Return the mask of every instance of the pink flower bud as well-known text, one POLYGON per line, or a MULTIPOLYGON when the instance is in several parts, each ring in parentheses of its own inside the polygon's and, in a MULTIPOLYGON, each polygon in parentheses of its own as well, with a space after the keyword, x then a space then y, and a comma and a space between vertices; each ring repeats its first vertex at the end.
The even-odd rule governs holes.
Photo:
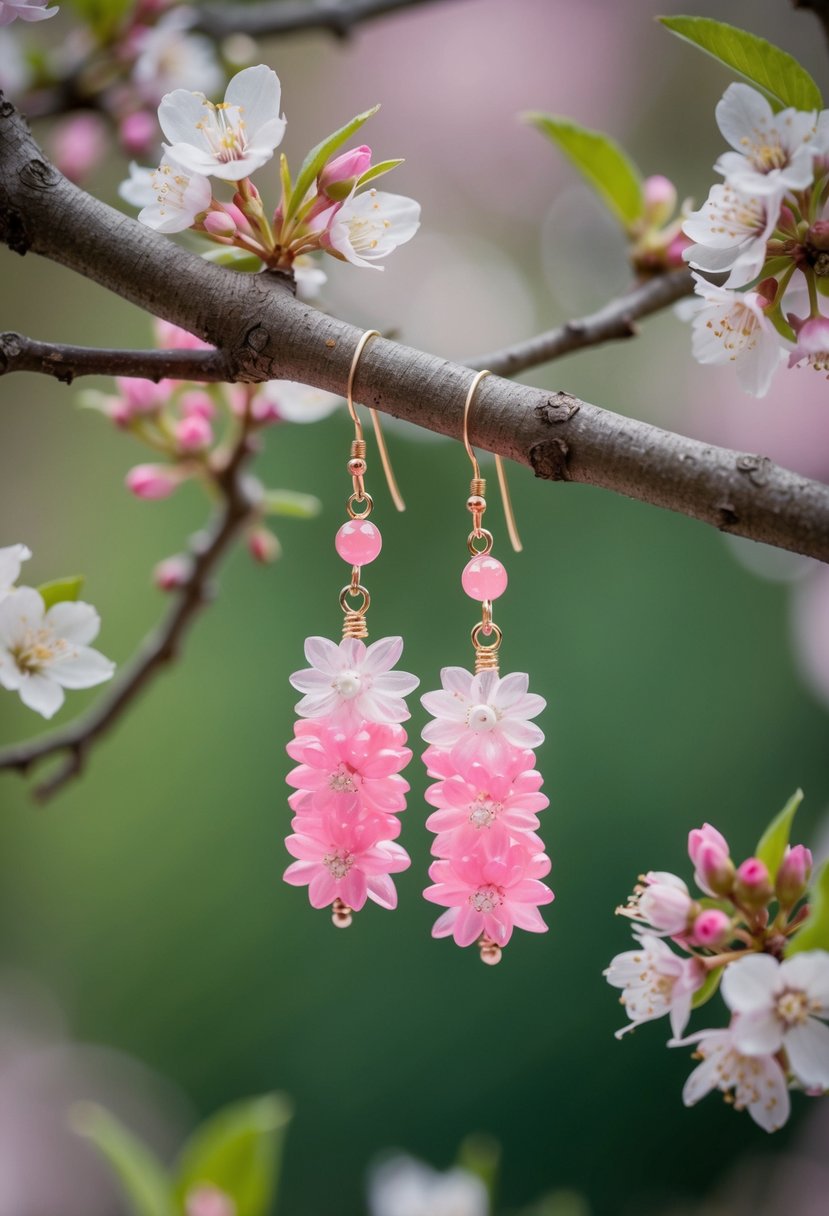
POLYGON ((675 209, 677 201, 677 192, 675 187, 669 179, 662 175, 655 175, 646 179, 643 186, 646 219, 649 225, 656 227, 661 227, 669 220, 675 209))
POLYGON ((189 413, 175 424, 175 434, 179 447, 186 452, 199 451, 209 446, 213 441, 213 431, 210 423, 205 417, 198 413, 189 413))
POLYGON ((157 141, 157 122, 155 116, 143 110, 139 110, 126 116, 121 122, 119 131, 120 141, 125 152, 131 156, 140 157, 146 154, 157 141))
POLYGON ((203 221, 203 226, 207 232, 215 236, 228 237, 235 235, 237 228, 235 221, 226 211, 211 211, 205 217, 203 221))
POLYGON ((234 1200, 224 1192, 209 1184, 203 1184, 188 1191, 185 1201, 185 1216, 237 1216, 237 1209, 234 1200))
POLYGON ((776 894, 781 905, 786 908, 793 906, 805 893, 812 873, 813 859, 811 851, 802 844, 788 848, 778 871, 776 879, 776 894))
POLYGON ((770 304, 774 303, 778 292, 779 286, 777 279, 772 276, 764 279, 758 284, 754 290, 762 297, 762 305, 770 304))
POLYGON ((128 489, 139 498, 147 500, 163 499, 170 496, 177 487, 181 478, 170 466, 146 464, 137 466, 129 471, 125 479, 125 483, 128 489))
POLYGON ((215 406, 213 400, 207 392, 202 390, 191 390, 182 394, 179 400, 180 407, 184 415, 197 415, 209 420, 215 416, 215 406))
POLYGON ((731 920, 724 911, 717 909, 705 909, 694 921, 692 931, 692 941, 697 945, 708 948, 715 948, 725 944, 731 936, 731 920))
POLYGON ((129 418, 139 415, 155 413, 165 405, 173 388, 172 381, 164 380, 157 383, 148 379, 139 378, 117 377, 116 383, 124 410, 129 418))
POLYGON ((240 208, 232 203, 225 203, 220 206, 232 220, 237 230, 247 235, 253 235, 253 231, 246 217, 240 208))
POLYGON ((810 227, 807 239, 809 244, 821 251, 825 251, 829 250, 829 220, 818 220, 810 227))
POLYGON ((372 153, 370 147, 363 145, 357 148, 343 153, 329 161, 323 168, 318 178, 318 185, 320 192, 327 193, 332 185, 348 183, 348 187, 370 167, 372 153))
POLYGON ((81 112, 60 122, 53 132, 53 158, 58 167, 65 176, 76 182, 82 181, 104 156, 107 146, 107 127, 102 117, 92 112, 81 112))
POLYGON ((247 536, 247 547, 252 557, 261 564, 268 564, 277 560, 281 554, 281 547, 277 537, 263 525, 252 530, 247 536))
POLYGON ((184 585, 189 578, 192 571, 192 560, 184 554, 177 554, 164 559, 155 566, 153 573, 153 581, 156 587, 164 591, 172 591, 184 585))
POLYGON ((756 857, 752 857, 743 861, 736 871, 733 887, 735 901, 750 909, 761 909, 767 905, 773 894, 773 889, 767 867, 763 861, 756 857))
POLYGON ((685 251, 694 244, 681 230, 671 240, 666 247, 665 254, 668 268, 673 269, 679 269, 686 265, 684 255, 685 251))
POLYGON ((688 850, 690 858, 695 867, 695 880, 701 889, 713 895, 726 895, 730 892, 734 876, 734 866, 729 856, 728 844, 719 831, 707 822, 702 828, 693 830, 689 833, 688 850))
POLYGON ((646 886, 639 897, 638 908, 642 918, 651 926, 661 932, 672 934, 682 933, 687 929, 693 906, 693 902, 683 881, 672 874, 660 872, 649 872, 645 877, 646 886))

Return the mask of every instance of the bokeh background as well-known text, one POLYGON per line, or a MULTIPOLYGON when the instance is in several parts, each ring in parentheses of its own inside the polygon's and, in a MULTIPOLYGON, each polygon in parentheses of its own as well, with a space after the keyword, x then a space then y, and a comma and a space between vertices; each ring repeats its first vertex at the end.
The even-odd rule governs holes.
MULTIPOLYGON (((118 1063, 102 1071, 164 1118, 136 1113, 133 1124, 169 1153, 184 1126, 235 1097, 281 1088, 295 1100, 279 1207, 293 1216, 363 1213, 365 1169, 381 1150, 399 1147, 445 1168, 468 1132, 487 1132, 503 1145, 499 1206, 513 1211, 556 1189, 575 1193, 569 1211, 625 1216, 743 1209, 747 1170, 763 1180, 789 1154, 820 1154, 816 1104, 797 1099, 791 1126, 772 1140, 713 1096, 686 1112, 679 1093, 692 1063, 685 1051, 668 1051, 662 1022, 615 1043, 622 1012, 600 972, 629 939, 613 911, 644 868, 686 871, 686 831, 711 819, 742 857, 797 785, 807 791, 796 836, 818 846, 829 801, 829 597, 825 570, 726 539, 692 521, 584 486, 540 484, 516 468, 511 481, 526 552, 511 557, 495 501, 496 552, 509 563, 510 591, 498 607, 507 669, 526 670, 549 704, 540 761, 552 803, 542 826, 555 864, 548 936, 516 935, 498 969, 429 936, 434 909, 420 899, 428 858, 422 771, 415 762, 402 840, 413 856, 394 916, 372 906, 343 934, 280 879, 289 820, 284 782, 294 697, 287 683, 308 632, 337 635, 342 572, 331 539, 343 516, 349 425, 342 414, 318 425, 273 429, 258 468, 266 483, 320 494, 325 510, 317 520, 281 524, 282 561, 264 570, 238 550, 221 573, 219 597, 193 629, 183 660, 161 678, 93 755, 87 774, 43 810, 32 805, 24 781, 7 773, 0 784, 0 1001, 5 1043, 102 1044, 118 1063)), ((554 149, 516 117, 528 108, 564 113, 622 139, 646 173, 667 173, 683 195, 705 198, 721 143, 712 114, 729 74, 655 25, 657 12, 705 13, 753 30, 788 48, 825 84, 828 60, 815 19, 774 2, 450 0, 361 27, 344 45, 321 33, 260 44, 261 57, 281 75, 290 161, 355 112, 383 101, 366 137, 380 157, 406 157, 389 187, 423 202, 423 230, 378 273, 332 264, 324 303, 339 315, 446 356, 477 355, 599 305, 629 281, 621 238, 554 149)), ((99 416, 75 407, 77 391, 31 375, 0 381, 0 545, 24 540, 34 551, 26 582, 80 571, 104 622, 100 649, 122 663, 164 608, 149 571, 203 523, 205 506, 191 485, 163 504, 137 502, 123 489, 123 475, 143 451, 99 416)), ((742 397, 730 371, 693 365, 687 328, 670 314, 645 322, 639 340, 581 354, 526 379, 701 438, 764 453, 812 476, 829 477, 829 402, 823 377, 782 372, 764 402, 742 397)), ((387 547, 371 574, 373 635, 404 634, 406 666, 433 688, 442 665, 467 662, 472 608, 458 584, 466 553, 468 464, 460 446, 393 425, 389 443, 410 510, 395 517, 374 462, 373 487, 387 547)), ((137 310, 49 263, 0 251, 0 326, 50 340, 106 345, 148 345, 151 325, 137 310)), ((1 1211, 25 1212, 22 1158, 33 1182, 44 1170, 37 1153, 0 1155, 1 1211)), ((809 1214, 826 1178, 818 1164, 787 1178, 786 1211, 809 1214)), ((10 694, 0 700, 2 739, 23 739, 41 726, 10 694)), ((113 155, 90 185, 109 200, 125 166, 113 155)), ((82 1200, 86 1216, 119 1210, 102 1182, 82 1200)), ((96 692, 71 694, 58 722, 70 720, 96 692)), ((62 1216, 74 1216, 82 1187, 62 1187, 62 1216)), ((18 1074, 10 1124, 31 1093, 18 1074)), ((726 1019, 715 1004, 696 1016, 695 1028, 726 1019)), ((13 1054, 0 1052, 0 1108, 13 1054)), ((415 741, 426 717, 415 703, 411 725, 415 741)))

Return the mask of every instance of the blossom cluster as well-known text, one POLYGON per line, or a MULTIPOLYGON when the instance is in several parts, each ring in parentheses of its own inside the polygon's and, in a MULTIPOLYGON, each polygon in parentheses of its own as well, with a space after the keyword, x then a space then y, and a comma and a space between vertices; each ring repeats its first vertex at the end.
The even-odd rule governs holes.
POLYGON ((306 640, 305 655, 311 667, 291 675, 292 686, 304 694, 295 709, 301 717, 287 751, 298 764, 286 778, 294 790, 288 800, 295 817, 285 846, 295 859, 283 876, 290 885, 307 886, 310 903, 316 908, 333 905, 335 925, 349 925, 352 911, 361 910, 367 898, 387 909, 396 908, 397 894, 391 875, 410 866, 408 853, 396 841, 409 785, 400 774, 411 758, 402 724, 409 716, 404 697, 418 686, 418 678, 394 668, 402 653, 402 638, 384 638, 367 646, 358 638, 346 637, 338 644, 319 636, 306 640))
POLYGON ((829 1088, 829 1029, 822 1019, 829 1019, 829 952, 822 949, 793 951, 800 928, 808 922, 808 906, 803 903, 811 875, 812 855, 803 845, 787 846, 775 873, 756 855, 735 866, 726 839, 708 823, 690 832, 688 848, 701 896, 693 896, 682 878, 664 871, 644 874, 626 906, 616 910, 634 922, 635 948, 616 956, 604 974, 610 984, 623 990, 620 1000, 630 1021, 616 1037, 645 1022, 668 1016, 673 1034, 669 1047, 693 1045, 700 1064, 690 1075, 682 1092, 685 1105, 693 1105, 713 1089, 720 1089, 738 1110, 747 1109, 759 1126, 770 1132, 781 1128, 790 1113, 789 1089, 799 1087, 816 1096, 829 1088), (718 985, 731 1017, 727 1027, 702 1030, 681 1039, 693 1009, 714 994, 718 985))
POLYGON ((33 556, 26 545, 16 544, 0 549, 0 686, 19 695, 23 704, 48 719, 59 710, 65 699, 65 689, 89 688, 110 679, 115 665, 90 645, 100 630, 100 618, 92 606, 84 602, 61 600, 48 605, 40 591, 26 586, 16 586, 22 563, 33 556))
POLYGON ((540 824, 536 814, 549 804, 540 790, 542 780, 531 749, 543 743, 543 732, 531 722, 546 706, 542 697, 528 693, 528 676, 517 672, 501 678, 493 669, 474 675, 461 668, 449 667, 441 671, 442 689, 424 695, 421 702, 434 719, 422 730, 428 745, 423 758, 430 776, 438 779, 427 789, 427 801, 436 808, 426 825, 437 834, 431 849, 436 858, 428 871, 433 883, 424 893, 426 900, 448 908, 433 925, 433 937, 453 936, 459 947, 478 942, 484 962, 496 963, 515 926, 533 932, 547 931, 538 907, 553 900, 553 892, 540 880, 550 872, 550 863, 536 830, 540 824))
POLYGON ((766 98, 748 85, 736 82, 727 89, 715 112, 720 131, 733 149, 721 155, 713 167, 725 180, 713 186, 704 205, 686 218, 682 230, 693 243, 683 255, 694 271, 696 299, 679 305, 680 314, 693 321, 692 353, 700 363, 733 363, 740 385, 752 395, 764 396, 780 363, 788 357, 788 367, 804 365, 829 375, 829 310, 825 298, 829 274, 829 111, 799 111, 790 107, 775 114, 766 98), (710 283, 703 274, 727 275, 722 286, 710 283))
MULTIPOLYGON (((301 270, 308 254, 319 250, 358 266, 383 269, 375 263, 414 235, 419 226, 420 206, 411 199, 378 191, 371 183, 401 161, 372 162, 372 150, 366 145, 334 155, 346 137, 339 134, 325 142, 333 150, 293 182, 285 158, 280 159, 281 199, 270 216, 250 175, 271 160, 284 135, 287 121, 281 113, 281 86, 275 71, 262 64, 239 71, 228 83, 223 102, 212 104, 203 93, 180 88, 164 96, 158 110, 159 123, 166 140, 160 166, 151 170, 132 164, 129 179, 121 185, 121 197, 140 209, 139 220, 159 232, 172 233, 193 229, 217 244, 241 250, 272 269, 301 270), (234 185, 233 199, 223 202, 214 198, 211 177, 234 185)), ((370 116, 370 111, 349 125, 355 128, 370 116)))
MULTIPOLYGON (((243 427, 249 437, 281 422, 317 422, 341 406, 341 397, 291 381, 270 381, 261 385, 217 384, 118 377, 113 395, 90 390, 81 394, 81 403, 104 414, 120 429, 128 433, 166 461, 136 464, 126 475, 126 486, 137 498, 147 501, 167 498, 189 479, 207 484, 222 471, 234 439, 243 427)), ((264 523, 265 515, 298 505, 304 507, 315 502, 310 496, 267 490, 249 478, 248 487, 252 510, 246 533, 247 548, 257 561, 269 562, 279 555, 278 540, 264 523)), ((156 344, 162 349, 191 350, 211 349, 208 344, 183 329, 163 321, 155 321, 156 344)), ((156 583, 166 591, 181 585, 189 573, 190 561, 184 556, 165 559, 156 571, 156 583)))

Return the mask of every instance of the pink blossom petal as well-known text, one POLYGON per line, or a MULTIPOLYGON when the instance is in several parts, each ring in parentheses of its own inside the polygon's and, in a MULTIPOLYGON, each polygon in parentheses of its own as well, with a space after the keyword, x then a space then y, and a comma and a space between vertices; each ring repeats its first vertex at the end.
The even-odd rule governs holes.
POLYGON ((316 636, 306 638, 304 650, 305 656, 310 665, 326 675, 333 676, 341 669, 340 651, 338 646, 327 638, 316 636))
POLYGON ((403 639, 399 637, 388 637, 377 641, 370 645, 365 652, 364 669, 370 674, 376 675, 388 672, 393 668, 400 658, 403 650, 403 639))

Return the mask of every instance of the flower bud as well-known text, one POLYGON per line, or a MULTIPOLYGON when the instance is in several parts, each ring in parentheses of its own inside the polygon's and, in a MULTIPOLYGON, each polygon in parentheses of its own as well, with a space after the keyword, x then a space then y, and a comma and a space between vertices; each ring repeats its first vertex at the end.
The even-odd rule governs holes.
POLYGON ((192 452, 202 450, 209 446, 213 441, 213 432, 210 422, 199 413, 189 413, 175 424, 175 436, 180 449, 185 452, 192 452))
POLYGON ((171 467, 160 465, 146 464, 137 466, 129 471, 125 479, 125 483, 128 489, 139 498, 147 500, 163 499, 171 495, 177 487, 181 478, 171 467))
POLYGON ((230 237, 236 234, 237 228, 235 221, 227 212, 223 211, 212 211, 207 214, 202 222, 205 230, 213 236, 230 237))
POLYGON ((695 867, 695 880, 700 888, 713 895, 726 895, 730 892, 734 877, 734 865, 730 858, 728 844, 720 832, 707 822, 702 828, 693 830, 689 833, 688 850, 690 858, 695 867))
POLYGON ((155 117, 146 111, 140 110, 126 116, 121 122, 119 130, 120 141, 123 149, 130 156, 139 157, 144 156, 156 142, 157 134, 157 123, 155 117))
POLYGON ((814 248, 821 251, 825 251, 829 250, 829 220, 818 220, 810 227, 808 235, 808 243, 814 248))
POLYGON ((252 529, 247 538, 247 547, 252 557, 260 564, 269 564, 277 560, 281 554, 281 547, 277 537, 264 526, 252 529))
POLYGON ((665 250, 665 257, 669 269, 679 269, 686 265, 684 254, 687 250, 693 246, 693 242, 681 230, 672 237, 665 250))
POLYGON ((735 901, 747 908, 758 910, 766 907, 773 894, 773 889, 767 868, 764 862, 758 858, 753 857, 744 861, 738 868, 734 879, 733 892, 735 901))
POLYGON ((323 168, 318 178, 318 188, 321 193, 330 194, 332 187, 337 186, 335 193, 338 199, 347 197, 359 177, 370 167, 372 153, 370 147, 362 145, 357 148, 341 154, 330 161, 323 168))
POLYGON ((183 393, 179 399, 179 405, 184 415, 197 415, 210 421, 215 415, 215 405, 209 393, 203 390, 191 390, 183 393))
POLYGON ((732 929, 731 920, 726 913, 718 909, 705 909, 694 921, 692 931, 692 942, 699 946, 712 949, 726 944, 730 938, 732 929))
POLYGON ((201 1184, 188 1191, 185 1200, 185 1216, 237 1216, 237 1208, 233 1199, 223 1191, 209 1184, 201 1184))
POLYGON ((677 192, 675 187, 669 179, 662 175, 654 175, 644 180, 643 189, 646 221, 649 226, 660 227, 667 223, 676 208, 677 198, 677 192))
POLYGON ((687 929, 693 906, 693 902, 684 883, 681 879, 669 873, 657 872, 649 872, 645 877, 646 887, 642 890, 638 900, 638 909, 642 919, 658 931, 672 934, 682 933, 687 929))
POLYGON ((53 133, 53 159, 63 174, 74 182, 81 182, 104 156, 107 148, 107 129, 103 117, 90 111, 82 111, 60 122, 53 133))
POLYGON ((772 276, 763 279, 756 287, 755 291, 762 297, 763 305, 768 304, 773 304, 777 296, 779 285, 778 280, 772 276))
POLYGON ((805 894, 812 872, 813 859, 811 851, 802 844, 788 848, 778 871, 775 886, 777 897, 781 905, 785 908, 791 907, 805 894))
POLYGON ((189 578, 192 571, 192 561, 186 554, 176 554, 164 559, 155 566, 153 573, 153 581, 155 586, 162 591, 170 591, 175 590, 184 585, 189 578))

